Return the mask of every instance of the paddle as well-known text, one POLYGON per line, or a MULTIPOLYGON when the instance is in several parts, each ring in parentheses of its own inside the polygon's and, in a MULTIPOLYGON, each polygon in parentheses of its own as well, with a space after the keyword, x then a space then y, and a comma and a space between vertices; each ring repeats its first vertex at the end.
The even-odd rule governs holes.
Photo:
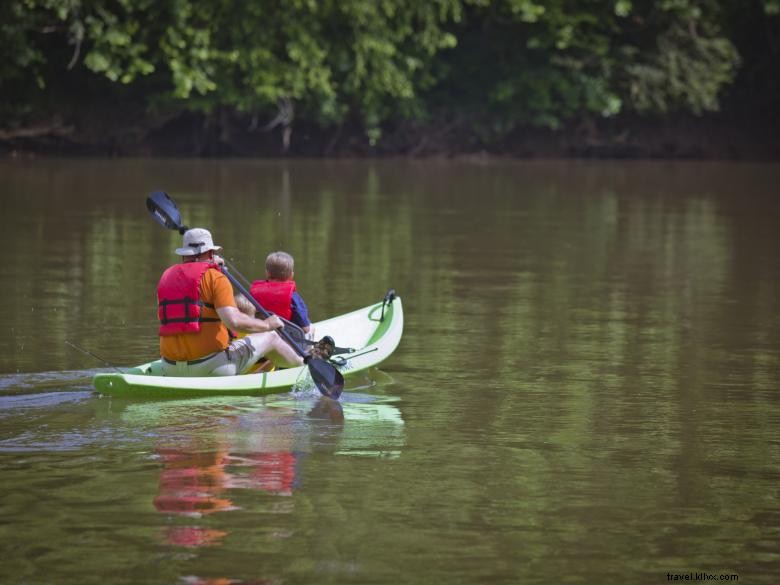
MULTIPOLYGON (((300 346, 284 328, 275 330, 304 360, 317 388, 321 394, 329 398, 338 399, 343 389, 344 379, 341 373, 328 361, 307 355, 300 346)), ((185 233, 189 228, 183 224, 177 205, 167 193, 159 191, 150 194, 146 201, 147 208, 156 221, 168 229, 175 229, 181 234, 185 233)), ((271 314, 264 309, 227 268, 222 267, 222 272, 230 281, 234 288, 246 298, 264 318, 268 318, 271 314)))

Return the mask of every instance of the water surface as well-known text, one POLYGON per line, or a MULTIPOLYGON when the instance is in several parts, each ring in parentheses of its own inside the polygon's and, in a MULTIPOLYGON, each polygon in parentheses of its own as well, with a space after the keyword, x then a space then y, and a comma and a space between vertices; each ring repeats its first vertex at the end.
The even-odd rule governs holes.
POLYGON ((672 574, 738 575, 740 582, 774 584, 780 571, 780 262, 779 166, 742 163, 451 162, 64 160, 0 161, 5 254, 1 299, 6 335, 0 337, 0 525, 0 582, 53 583, 662 583, 672 574), (146 194, 164 188, 178 201, 186 224, 208 227, 233 263, 249 278, 261 277, 266 253, 284 248, 296 257, 296 281, 316 320, 378 301, 390 286, 403 298, 407 326, 400 348, 380 369, 351 382, 338 405, 311 394, 156 401, 110 399, 93 394, 89 379, 98 370, 148 361, 156 353, 154 289, 162 270, 175 260, 178 237, 152 221, 143 206, 146 194), (95 353, 100 360, 72 349, 66 339, 95 353))

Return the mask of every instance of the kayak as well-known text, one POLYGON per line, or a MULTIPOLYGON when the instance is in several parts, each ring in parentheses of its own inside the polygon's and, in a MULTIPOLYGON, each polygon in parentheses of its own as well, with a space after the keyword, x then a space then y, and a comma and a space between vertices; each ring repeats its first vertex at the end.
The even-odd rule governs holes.
MULTIPOLYGON (((96 374, 93 379, 95 390, 106 395, 124 397, 185 397, 215 395, 262 395, 287 392, 295 387, 305 388, 314 386, 307 366, 303 366, 234 376, 210 377, 172 377, 162 375, 160 359, 131 368, 119 368, 115 371, 96 374)), ((403 330, 403 311, 400 297, 395 296, 381 302, 313 324, 317 338, 331 335, 338 347, 346 349, 334 354, 329 360, 345 378, 376 366, 392 354, 400 342, 403 330)))

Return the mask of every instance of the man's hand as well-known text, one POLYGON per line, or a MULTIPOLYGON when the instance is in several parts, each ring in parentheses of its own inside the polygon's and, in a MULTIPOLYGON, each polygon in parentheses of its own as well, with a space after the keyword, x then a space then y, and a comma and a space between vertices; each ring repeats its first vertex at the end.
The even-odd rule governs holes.
POLYGON ((281 328, 285 325, 279 316, 275 315, 271 315, 263 321, 269 326, 269 330, 273 330, 281 328))

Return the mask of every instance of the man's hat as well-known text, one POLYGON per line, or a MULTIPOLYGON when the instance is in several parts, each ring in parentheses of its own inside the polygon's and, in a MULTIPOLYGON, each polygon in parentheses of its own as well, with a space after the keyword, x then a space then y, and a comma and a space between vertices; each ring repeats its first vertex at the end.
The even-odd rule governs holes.
POLYGON ((181 256, 188 256, 199 255, 211 250, 219 252, 223 247, 214 245, 211 233, 207 230, 202 228, 194 228, 185 232, 183 236, 183 246, 176 249, 175 253, 181 256))

